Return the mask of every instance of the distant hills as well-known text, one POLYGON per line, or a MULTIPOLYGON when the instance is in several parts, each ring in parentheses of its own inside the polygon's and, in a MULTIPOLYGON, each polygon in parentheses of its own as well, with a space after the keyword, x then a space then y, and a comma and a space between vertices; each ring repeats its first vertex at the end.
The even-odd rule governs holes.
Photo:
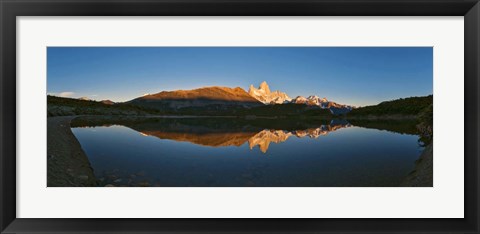
POLYGON ((96 101, 79 99, 58 97, 47 95, 47 116, 85 115, 141 115, 156 114, 155 112, 149 109, 123 103, 116 103, 105 101, 96 101))
POLYGON ((165 91, 154 94, 145 95, 127 102, 131 104, 156 109, 163 109, 167 108, 174 109, 178 109, 192 107, 202 107, 214 105, 223 109, 234 106, 239 107, 246 107, 246 108, 264 105, 261 102, 249 95, 246 91, 239 87, 233 88, 213 86, 214 87, 207 87, 190 90, 165 91))
POLYGON ((385 101, 380 103, 376 105, 361 107, 362 108, 353 109, 348 115, 352 117, 364 117, 368 116, 383 117, 408 116, 418 116, 422 114, 422 112, 428 111, 431 108, 433 112, 433 94, 428 96, 416 97, 403 98, 389 101, 385 101))
POLYGON ((313 116, 325 118, 329 118, 332 114, 329 110, 302 105, 297 105, 292 103, 280 105, 265 105, 259 102, 255 106, 237 105, 212 104, 203 106, 188 106, 180 108, 169 108, 170 102, 162 103, 161 101, 145 102, 126 102, 122 103, 106 104, 102 102, 52 96, 47 96, 47 104, 48 116, 83 115, 176 115, 205 116, 231 116, 262 117, 280 116, 284 117, 299 116, 313 116))
POLYGON ((307 97, 299 96, 291 99, 285 92, 277 91, 271 91, 269 86, 264 80, 257 89, 251 85, 248 92, 239 87, 233 88, 216 86, 187 90, 164 91, 154 94, 147 94, 126 102, 116 103, 110 100, 95 101, 85 98, 76 99, 48 96, 48 116, 65 115, 191 115, 214 116, 278 116, 289 117, 296 116, 328 118, 332 116, 344 116, 348 118, 416 118, 424 112, 426 108, 433 106, 433 96, 417 97, 412 97, 383 102, 375 105, 357 108, 349 105, 341 104, 313 95, 307 97))

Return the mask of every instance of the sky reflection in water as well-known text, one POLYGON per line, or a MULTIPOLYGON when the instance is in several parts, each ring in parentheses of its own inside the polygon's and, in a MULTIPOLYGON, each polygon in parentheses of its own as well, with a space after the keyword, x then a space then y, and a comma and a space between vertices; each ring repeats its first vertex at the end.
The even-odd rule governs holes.
MULTIPOLYGON (((253 130, 247 127, 219 131, 209 126, 208 130, 196 126, 184 131, 167 131, 164 123, 152 123, 140 125, 111 125, 91 127, 73 127, 72 130, 89 158, 100 185, 112 184, 116 186, 219 187, 234 187, 249 186, 272 187, 331 187, 398 186, 401 182, 412 170, 423 148, 419 146, 418 136, 352 126, 348 124, 334 125, 326 125, 300 130, 253 130)), ((175 126, 182 130, 182 125, 177 123, 168 126, 175 126)))

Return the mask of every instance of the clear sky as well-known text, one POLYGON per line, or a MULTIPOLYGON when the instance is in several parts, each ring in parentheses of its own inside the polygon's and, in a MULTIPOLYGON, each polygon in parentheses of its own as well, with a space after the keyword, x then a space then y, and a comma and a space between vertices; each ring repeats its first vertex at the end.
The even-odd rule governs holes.
POLYGON ((382 101, 406 97, 428 95, 433 93, 433 48, 429 47, 48 47, 47 52, 47 92, 53 95, 78 98, 83 97, 99 100, 127 101, 147 93, 155 93, 167 90, 188 89, 210 86, 242 87, 247 91, 251 83, 257 88, 262 81, 266 81, 272 90, 285 91, 290 97, 316 95, 339 103, 360 106, 376 104, 382 101))

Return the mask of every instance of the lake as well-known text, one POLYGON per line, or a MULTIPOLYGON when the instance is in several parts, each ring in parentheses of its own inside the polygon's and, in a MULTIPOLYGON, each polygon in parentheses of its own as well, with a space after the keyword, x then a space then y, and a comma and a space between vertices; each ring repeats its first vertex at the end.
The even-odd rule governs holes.
POLYGON ((119 186, 199 187, 371 187, 398 186, 413 169, 423 149, 415 130, 415 124, 410 122, 326 120, 306 119, 256 119, 234 118, 108 118, 83 117, 72 121, 72 130, 89 159, 100 186, 112 185, 119 186))

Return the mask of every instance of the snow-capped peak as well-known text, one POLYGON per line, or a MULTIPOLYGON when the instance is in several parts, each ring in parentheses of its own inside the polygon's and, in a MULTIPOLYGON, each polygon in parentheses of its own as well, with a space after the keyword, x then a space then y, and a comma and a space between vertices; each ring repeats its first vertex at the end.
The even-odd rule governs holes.
POLYGON ((265 104, 282 104, 291 100, 291 98, 285 93, 278 91, 271 92, 267 82, 263 81, 260 85, 258 89, 256 88, 252 85, 249 86, 249 90, 248 93, 253 97, 265 104))
POLYGON ((298 96, 292 99, 284 92, 276 91, 271 92, 267 82, 263 81, 257 89, 252 85, 249 86, 248 92, 251 96, 265 104, 286 104, 290 103, 299 104, 303 104, 315 107, 315 106, 319 107, 323 109, 329 109, 333 114, 344 113, 349 111, 353 108, 351 106, 338 104, 330 101, 325 98, 321 98, 315 95, 311 95, 306 98, 303 96, 298 96))

